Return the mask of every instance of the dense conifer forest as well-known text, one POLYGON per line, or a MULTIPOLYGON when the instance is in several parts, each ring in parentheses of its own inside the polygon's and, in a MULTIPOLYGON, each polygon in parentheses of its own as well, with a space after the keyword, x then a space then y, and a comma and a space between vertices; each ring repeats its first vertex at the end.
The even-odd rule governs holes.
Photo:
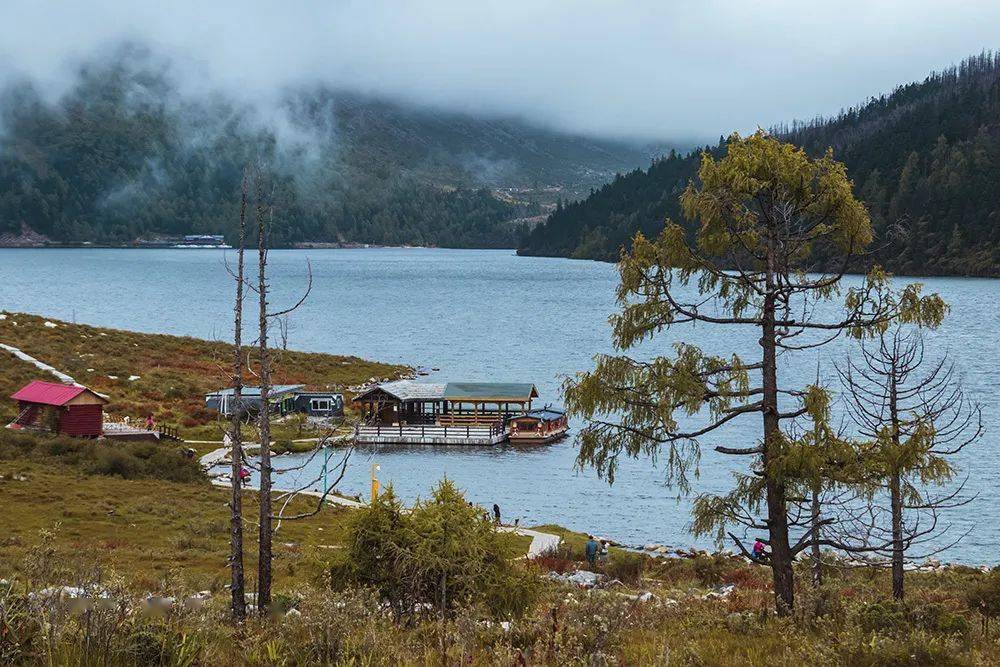
MULTIPOLYGON (((989 276, 1000 276, 1000 53, 983 53, 916 83, 910 83, 835 116, 772 129, 774 133, 816 155, 831 147, 836 158, 846 163, 857 194, 869 209, 877 236, 876 248, 869 258, 898 273, 989 276)), ((615 260, 637 231, 655 237, 667 217, 684 224, 677 200, 698 168, 701 149, 684 155, 673 152, 643 169, 621 174, 585 199, 561 206, 521 242, 520 254, 615 260)), ((703 148, 719 155, 726 150, 722 139, 718 146, 703 148)))
POLYGON ((616 171, 647 162, 649 153, 635 146, 552 132, 516 120, 475 118, 318 87, 289 91, 277 100, 237 100, 218 94, 187 90, 166 59, 131 44, 102 59, 82 64, 69 86, 56 94, 29 79, 15 80, 0 91, 0 242, 31 236, 57 242, 126 244, 165 235, 232 233, 244 165, 258 159, 267 174, 276 212, 275 245, 304 241, 431 245, 458 247, 514 247, 524 230, 510 221, 542 212, 531 196, 497 196, 501 188, 570 190, 581 193, 611 177, 616 171))

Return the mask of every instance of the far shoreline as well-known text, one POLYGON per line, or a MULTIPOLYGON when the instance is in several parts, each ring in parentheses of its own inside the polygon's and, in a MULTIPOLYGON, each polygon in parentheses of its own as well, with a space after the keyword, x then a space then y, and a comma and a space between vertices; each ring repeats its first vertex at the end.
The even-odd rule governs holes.
MULTIPOLYGON (((534 259, 552 259, 569 260, 575 262, 593 262, 615 266, 616 261, 593 258, 578 258, 555 255, 523 253, 517 248, 461 247, 405 245, 343 244, 320 242, 301 242, 287 246, 272 246, 269 250, 294 250, 298 251, 321 250, 465 250, 497 252, 508 252, 519 258, 534 259)), ((223 251, 236 250, 232 247, 210 247, 202 246, 180 247, 172 245, 127 245, 89 244, 71 244, 19 245, 0 244, 0 250, 74 250, 89 249, 112 250, 172 250, 189 252, 199 250, 214 250, 223 251)), ((994 276, 947 274, 913 274, 891 273, 894 278, 913 280, 930 279, 951 279, 993 281, 1000 280, 1000 275, 994 276)), ((867 274, 858 272, 848 272, 843 275, 863 277, 867 274)))

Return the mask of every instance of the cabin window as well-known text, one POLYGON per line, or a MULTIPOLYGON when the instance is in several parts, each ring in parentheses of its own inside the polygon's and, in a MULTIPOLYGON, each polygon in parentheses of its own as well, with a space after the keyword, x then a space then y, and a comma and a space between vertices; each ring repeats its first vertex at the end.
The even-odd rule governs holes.
POLYGON ((323 398, 314 398, 310 400, 310 410, 316 412, 327 411, 331 410, 332 403, 331 399, 323 398))

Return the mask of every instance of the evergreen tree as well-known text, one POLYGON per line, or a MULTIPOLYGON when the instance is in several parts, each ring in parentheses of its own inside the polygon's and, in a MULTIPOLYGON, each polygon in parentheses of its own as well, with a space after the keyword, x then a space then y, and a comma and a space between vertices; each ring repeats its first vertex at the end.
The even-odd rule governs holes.
MULTIPOLYGON (((752 414, 761 420, 758 445, 716 448, 724 454, 749 457, 759 485, 740 488, 728 500, 740 502, 749 514, 760 504, 767 517, 753 526, 768 531, 776 606, 780 614, 790 613, 794 602, 793 557, 811 544, 808 538, 790 542, 789 489, 806 476, 799 468, 790 473, 788 425, 818 404, 819 387, 783 385, 778 378, 779 352, 793 354, 810 340, 814 347, 843 332, 860 338, 883 330, 895 319, 935 325, 945 306, 936 296, 921 297, 919 286, 910 285, 897 295, 889 291, 885 274, 875 268, 861 287, 847 289, 843 317, 823 320, 814 314, 816 304, 834 297, 851 258, 871 243, 872 231, 866 209, 853 196, 844 166, 828 155, 812 160, 802 151, 760 132, 746 139, 733 135, 723 159, 704 154, 697 184, 692 183, 682 196, 683 213, 698 227, 693 244, 688 242, 684 229, 668 220, 658 239, 650 242, 640 233, 619 265, 618 299, 623 311, 612 318, 614 344, 623 352, 663 330, 685 323, 750 328, 760 340, 761 356, 756 360, 706 355, 693 345, 678 342, 673 358, 657 357, 647 363, 624 355, 599 355, 596 368, 567 382, 564 393, 568 410, 590 421, 578 435, 580 463, 591 465, 613 482, 619 456, 656 455, 665 447, 669 478, 687 489, 687 472, 698 454, 699 438, 734 420, 752 414), (840 269, 828 275, 808 274, 799 269, 821 250, 840 255, 840 269), (707 415, 707 423, 689 426, 685 420, 707 415), (683 296, 687 285, 697 288, 697 298, 683 296)), ((701 527, 729 521, 729 513, 696 516, 701 527)), ((702 502, 701 508, 711 513, 720 503, 702 502)))

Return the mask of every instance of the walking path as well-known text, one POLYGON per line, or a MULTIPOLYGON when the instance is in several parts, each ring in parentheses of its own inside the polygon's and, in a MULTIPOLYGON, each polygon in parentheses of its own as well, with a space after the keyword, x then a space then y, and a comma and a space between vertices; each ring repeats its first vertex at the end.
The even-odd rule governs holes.
POLYGON ((532 539, 527 554, 527 559, 533 559, 537 557, 556 550, 561 542, 561 538, 557 535, 541 532, 526 528, 507 526, 499 526, 498 530, 504 532, 511 532, 519 535, 531 537, 532 539))
MULTIPOLYGON (((526 528, 509 526, 499 526, 498 531, 531 537, 531 541, 527 553, 527 558, 532 559, 557 549, 562 540, 559 536, 526 528)), ((221 447, 206 454, 199 459, 201 464, 209 474, 213 485, 226 487, 230 486, 230 480, 228 475, 212 475, 210 471, 228 457, 230 447, 221 447)), ((364 507, 365 503, 334 495, 329 493, 326 497, 328 502, 354 508, 364 507)), ((318 491, 307 490, 300 493, 314 497, 322 497, 322 492, 318 491)))

